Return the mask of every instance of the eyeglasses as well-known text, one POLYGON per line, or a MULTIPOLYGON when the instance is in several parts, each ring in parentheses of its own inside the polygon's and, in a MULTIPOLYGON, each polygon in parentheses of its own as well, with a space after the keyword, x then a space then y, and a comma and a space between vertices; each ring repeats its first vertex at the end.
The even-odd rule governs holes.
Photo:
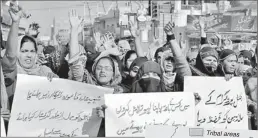
POLYGON ((109 66, 103 66, 105 67, 101 66, 96 66, 96 70, 100 70, 105 69, 107 71, 113 71, 113 68, 109 66))

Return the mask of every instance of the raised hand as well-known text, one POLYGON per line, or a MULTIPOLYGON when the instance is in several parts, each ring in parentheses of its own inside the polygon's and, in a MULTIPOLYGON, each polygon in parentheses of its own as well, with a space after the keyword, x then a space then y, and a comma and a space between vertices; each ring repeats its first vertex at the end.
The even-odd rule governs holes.
POLYGON ((137 22, 135 23, 134 23, 131 21, 129 21, 130 31, 134 38, 135 37, 139 37, 140 35, 140 31, 137 26, 137 22))
POLYGON ((99 32, 94 32, 94 34, 93 35, 95 40, 97 44, 101 44, 102 43, 101 38, 101 36, 99 32))
POLYGON ((225 44, 226 46, 231 45, 233 44, 230 38, 228 36, 225 40, 225 44))
POLYGON ((108 49, 110 55, 119 56, 123 55, 122 54, 119 50, 118 48, 110 48, 112 49, 108 49))
POLYGON ((13 22, 19 22, 23 15, 24 14, 22 10, 22 7, 13 2, 12 3, 11 1, 10 6, 9 10, 8 10, 13 22))
POLYGON ((82 23, 83 23, 83 18, 79 17, 78 16, 76 10, 72 9, 69 13, 69 19, 71 27, 75 29, 78 29, 78 32, 80 28, 82 23))
POLYGON ((221 34, 220 34, 217 32, 215 32, 215 36, 219 39, 221 40, 222 38, 221 34))
POLYGON ((204 29, 205 27, 204 17, 201 17, 200 15, 199 20, 199 25, 201 29, 204 29))
POLYGON ((164 27, 164 30, 167 35, 171 35, 174 34, 174 28, 175 24, 170 22, 164 27))
POLYGON ((103 38, 103 44, 106 50, 113 47, 114 41, 111 39, 110 39, 108 35, 104 35, 103 38))

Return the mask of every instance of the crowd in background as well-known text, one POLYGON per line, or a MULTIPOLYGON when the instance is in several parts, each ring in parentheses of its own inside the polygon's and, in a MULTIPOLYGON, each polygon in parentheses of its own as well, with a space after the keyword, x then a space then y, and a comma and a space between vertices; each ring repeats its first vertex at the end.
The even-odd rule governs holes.
MULTIPOLYGON (((71 27, 69 43, 61 47, 60 51, 56 51, 55 47, 50 45, 42 48, 42 44, 37 41, 37 36, 29 34, 18 36, 18 31, 20 19, 24 16, 20 6, 13 4, 10 8, 9 12, 12 19, 12 22, 6 46, 2 47, 1 56, 1 115, 8 124, 11 109, 16 86, 17 74, 23 74, 47 77, 50 81, 54 78, 61 78, 115 89, 113 94, 130 93, 159 92, 179 92, 184 90, 184 76, 191 76, 218 77, 225 77, 226 81, 236 76, 242 76, 247 98, 249 122, 249 128, 257 131, 257 118, 256 114, 257 110, 257 47, 255 51, 245 50, 238 52, 233 51, 230 47, 232 42, 229 40, 222 40, 220 35, 216 34, 220 43, 215 45, 208 41, 204 26, 204 22, 202 18, 199 19, 199 23, 201 35, 201 45, 198 52, 190 52, 186 53, 183 40, 177 41, 175 37, 175 23, 168 23, 164 28, 166 35, 166 43, 162 45, 154 52, 150 51, 145 54, 142 48, 140 40, 140 31, 137 27, 137 23, 130 22, 130 29, 131 33, 134 38, 134 42, 130 43, 126 40, 117 40, 112 33, 108 32, 102 35, 98 32, 94 32, 95 44, 94 49, 90 49, 78 43, 78 36, 83 19, 78 16, 75 10, 69 11, 69 19, 71 27)), ((104 117, 103 108, 99 108, 98 113, 100 117, 104 117)), ((100 129, 99 136, 104 136, 104 129, 100 129)), ((197 95, 195 95, 197 103, 201 98, 197 95)), ((104 121, 101 126, 104 127, 104 121)))

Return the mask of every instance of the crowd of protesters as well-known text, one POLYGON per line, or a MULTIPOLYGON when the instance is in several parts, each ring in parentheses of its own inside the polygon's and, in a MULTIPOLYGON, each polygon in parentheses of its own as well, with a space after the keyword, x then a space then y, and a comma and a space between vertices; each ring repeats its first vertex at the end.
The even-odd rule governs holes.
MULTIPOLYGON (((78 36, 83 19, 78 16, 75 10, 69 11, 69 19, 71 27, 69 43, 66 43, 58 53, 53 46, 46 46, 40 51, 40 45, 35 36, 29 34, 18 36, 19 23, 23 15, 22 9, 18 6, 14 4, 9 11, 12 21, 6 47, 2 47, 1 58, 1 115, 8 124, 16 85, 17 74, 23 74, 47 77, 50 81, 54 78, 62 78, 104 87, 113 88, 114 90, 113 94, 130 93, 161 92, 179 92, 184 90, 184 76, 191 76, 216 77, 225 77, 226 81, 236 76, 242 76, 247 98, 249 122, 249 129, 257 130, 256 116, 257 108, 257 80, 256 76, 257 68, 257 47, 255 51, 245 50, 236 52, 226 47, 232 43, 220 40, 216 47, 208 41, 204 27, 204 20, 200 18, 199 23, 201 35, 201 45, 198 52, 193 52, 186 55, 181 43, 176 40, 175 23, 168 23, 164 28, 166 35, 166 43, 160 46, 151 57, 144 53, 140 41, 140 31, 137 27, 137 23, 130 22, 130 29, 131 33, 134 38, 134 44, 130 43, 126 40, 115 41, 116 39, 112 33, 107 33, 102 35, 98 32, 94 33, 95 42, 94 50, 90 50, 79 44, 78 36), (58 65, 53 59, 55 54, 60 53, 58 59, 58 65)), ((104 122, 103 120, 98 136, 104 136, 104 122)), ((104 117, 103 106, 97 110, 100 117, 104 117)), ((195 94, 196 99, 202 99, 195 94)))

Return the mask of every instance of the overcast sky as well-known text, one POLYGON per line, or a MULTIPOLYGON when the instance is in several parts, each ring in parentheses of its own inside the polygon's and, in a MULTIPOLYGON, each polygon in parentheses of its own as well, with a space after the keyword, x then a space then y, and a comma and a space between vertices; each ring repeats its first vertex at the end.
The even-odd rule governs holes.
MULTIPOLYGON (((19 4, 23 6, 25 10, 29 10, 28 11, 32 16, 26 21, 30 24, 32 22, 38 22, 41 27, 40 31, 40 35, 49 35, 50 33, 50 28, 53 22, 53 19, 55 16, 56 20, 61 19, 68 19, 68 13, 69 9, 73 8, 77 10, 78 14, 83 17, 84 10, 82 1, 20 1, 19 4)), ((105 12, 103 6, 104 6, 106 10, 107 11, 113 2, 114 7, 116 3, 115 1, 104 1, 103 5, 101 4, 103 3, 96 1, 88 1, 89 6, 91 10, 91 14, 93 19, 97 12, 97 11, 101 12, 105 12)), ((86 15, 86 19, 90 20, 89 19, 89 13, 88 6, 86 3, 86 12, 85 10, 86 15)), ((118 1, 119 7, 125 6, 126 1, 118 1)), ((143 2, 147 4, 147 1, 143 2)), ((133 4, 134 6, 137 4, 133 4)))
MULTIPOLYGON (((53 18, 56 17, 56 20, 61 19, 68 19, 68 13, 69 9, 74 8, 75 8, 80 16, 83 16, 84 10, 83 5, 83 1, 19 1, 19 4, 23 6, 23 8, 29 12, 32 16, 28 19, 28 25, 32 22, 37 22, 41 26, 40 33, 41 31, 40 36, 43 35, 50 35, 50 28, 53 22, 53 18)), ((104 7, 107 11, 113 2, 114 6, 116 2, 117 1, 104 1, 103 6, 101 2, 102 1, 88 1, 89 6, 91 10, 91 14, 92 16, 96 15, 97 11, 102 12, 104 11, 104 7)), ((88 6, 86 3, 86 12, 85 10, 86 15, 86 19, 90 20, 89 19, 89 13, 88 6)), ((119 7, 125 6, 126 1, 118 1, 119 7)), ((245 5, 250 3, 252 1, 242 1, 245 5)), ((148 1, 144 1, 144 5, 148 5, 148 1)), ((133 7, 136 7, 136 5, 133 1, 133 7)))

